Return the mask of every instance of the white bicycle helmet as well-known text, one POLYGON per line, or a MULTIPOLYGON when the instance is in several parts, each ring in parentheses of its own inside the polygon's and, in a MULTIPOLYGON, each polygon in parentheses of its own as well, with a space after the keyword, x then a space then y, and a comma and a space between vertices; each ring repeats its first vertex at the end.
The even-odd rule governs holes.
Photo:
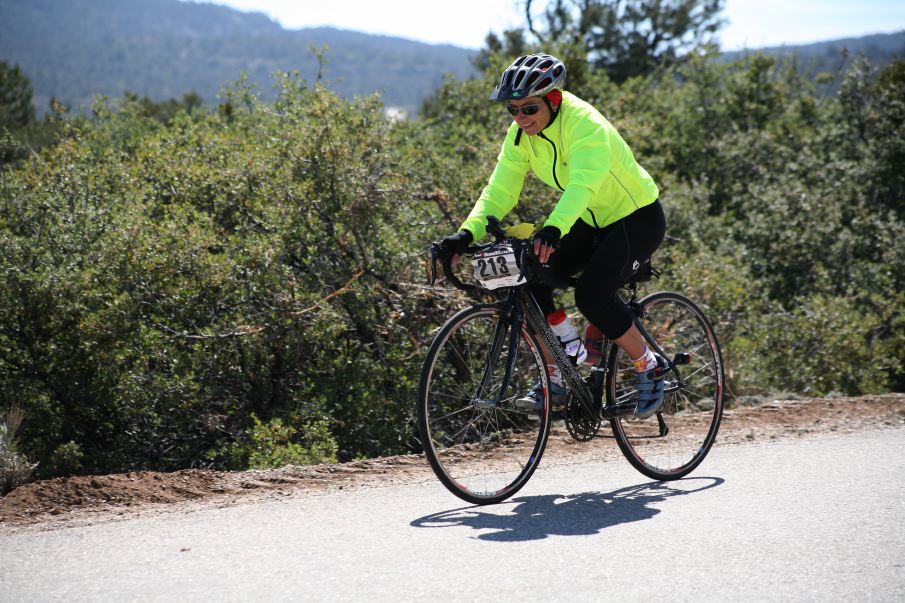
POLYGON ((531 96, 543 96, 554 89, 561 89, 565 81, 566 73, 565 65, 557 58, 545 53, 536 53, 517 58, 503 73, 499 85, 495 87, 490 96, 490 100, 497 101, 505 101, 516 100, 531 96))

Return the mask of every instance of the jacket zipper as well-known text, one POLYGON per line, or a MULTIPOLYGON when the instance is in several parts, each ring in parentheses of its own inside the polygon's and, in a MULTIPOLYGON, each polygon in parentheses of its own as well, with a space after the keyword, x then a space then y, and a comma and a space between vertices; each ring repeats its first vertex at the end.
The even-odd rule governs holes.
POLYGON ((541 131, 538 135, 543 139, 550 143, 553 149, 554 156, 552 169, 552 173, 554 181, 559 189, 564 192, 565 189, 561 186, 559 182, 556 174, 557 154, 557 149, 553 141, 548 138, 541 131))
MULTIPOLYGON (((539 132, 539 136, 551 144, 554 153, 554 157, 552 171, 553 178, 558 188, 562 191, 564 191, 564 189, 559 182, 556 174, 557 156, 557 149, 555 143, 544 135, 543 132, 539 132)), ((586 211, 590 214, 595 227, 599 229, 600 228, 596 221, 596 217, 589 207, 586 211)), ((634 200, 632 197, 632 201, 634 205, 634 200)), ((629 195, 631 199, 630 192, 629 195)))

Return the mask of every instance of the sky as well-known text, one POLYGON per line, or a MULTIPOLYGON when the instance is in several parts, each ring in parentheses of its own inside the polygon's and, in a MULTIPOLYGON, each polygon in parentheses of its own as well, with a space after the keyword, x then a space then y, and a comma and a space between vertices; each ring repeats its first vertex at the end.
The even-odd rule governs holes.
MULTIPOLYGON (((434 44, 451 44, 467 48, 481 48, 488 31, 499 32, 524 25, 524 0, 460 0, 439 2, 433 0, 227 0, 200 0, 228 6, 241 10, 263 12, 288 29, 323 26, 401 37, 434 44)), ((726 0, 723 15, 728 21, 719 34, 722 50, 798 44, 878 33, 891 33, 905 29, 905 0, 726 0)), ((538 14, 547 0, 534 0, 532 13, 538 14)))

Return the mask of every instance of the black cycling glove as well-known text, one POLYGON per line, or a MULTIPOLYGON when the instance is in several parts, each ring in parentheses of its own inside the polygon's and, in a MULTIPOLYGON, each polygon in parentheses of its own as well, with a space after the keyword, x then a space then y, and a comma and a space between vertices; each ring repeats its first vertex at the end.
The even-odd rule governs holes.
POLYGON ((461 255, 465 248, 473 241, 473 237, 472 233, 466 230, 462 230, 452 235, 443 238, 439 243, 441 254, 447 257, 451 257, 455 255, 461 255))
POLYGON ((559 228, 555 226, 545 226, 535 235, 534 239, 539 240, 543 243, 555 249, 559 246, 560 238, 561 236, 559 228))

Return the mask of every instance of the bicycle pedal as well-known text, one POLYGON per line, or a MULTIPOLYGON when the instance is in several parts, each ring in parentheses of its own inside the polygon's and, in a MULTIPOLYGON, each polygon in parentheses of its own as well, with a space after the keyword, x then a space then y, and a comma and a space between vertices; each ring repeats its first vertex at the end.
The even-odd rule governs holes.
POLYGON ((691 363, 692 357, 691 353, 677 353, 673 359, 673 365, 687 365, 691 363))

